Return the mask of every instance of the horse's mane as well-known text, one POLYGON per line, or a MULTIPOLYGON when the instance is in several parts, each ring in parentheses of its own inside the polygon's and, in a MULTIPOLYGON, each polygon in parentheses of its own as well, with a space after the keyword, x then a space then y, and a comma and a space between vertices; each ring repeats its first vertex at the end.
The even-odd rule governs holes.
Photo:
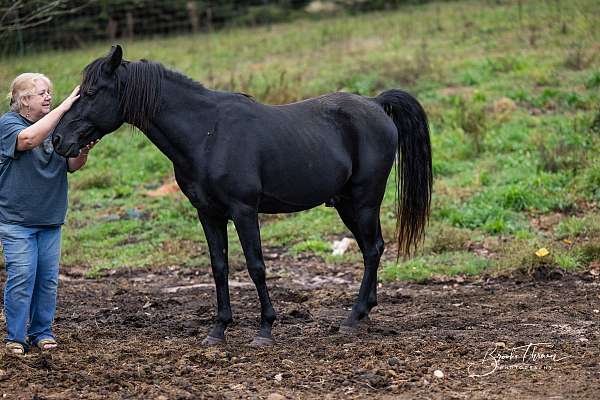
MULTIPOLYGON (((143 130, 147 129, 152 118, 159 112, 162 89, 162 80, 166 77, 195 87, 199 89, 205 89, 201 84, 177 72, 165 68, 162 64, 145 60, 135 62, 121 61, 126 71, 126 75, 117 79, 117 90, 121 99, 120 104, 125 120, 143 130), (121 91, 122 84, 124 85, 121 91)), ((84 93, 93 88, 101 75, 102 70, 109 60, 105 58, 99 58, 88 65, 83 72, 83 79, 80 92, 84 93)))

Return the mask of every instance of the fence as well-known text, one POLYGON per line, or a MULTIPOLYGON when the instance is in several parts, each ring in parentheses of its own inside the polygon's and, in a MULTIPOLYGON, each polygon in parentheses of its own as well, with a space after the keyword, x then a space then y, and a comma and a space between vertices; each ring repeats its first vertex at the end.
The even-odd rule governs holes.
POLYGON ((368 10, 395 7, 404 3, 421 3, 427 0, 338 0, 322 1, 300 0, 225 0, 217 1, 195 0, 40 0, 0 0, 0 55, 21 54, 42 49, 51 49, 81 47, 92 41, 113 41, 120 38, 133 38, 180 33, 208 31, 234 25, 259 25, 287 21, 303 16, 321 16, 325 14, 339 12, 360 12, 368 10))

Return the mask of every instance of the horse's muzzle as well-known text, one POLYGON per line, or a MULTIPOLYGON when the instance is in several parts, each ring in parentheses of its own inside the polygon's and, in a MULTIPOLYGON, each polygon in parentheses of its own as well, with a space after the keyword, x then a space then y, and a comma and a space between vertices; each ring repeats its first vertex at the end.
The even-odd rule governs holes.
POLYGON ((52 139, 52 143, 55 151, 59 154, 65 157, 75 157, 79 154, 78 144, 75 142, 68 143, 63 141, 62 135, 58 134, 54 134, 52 139))

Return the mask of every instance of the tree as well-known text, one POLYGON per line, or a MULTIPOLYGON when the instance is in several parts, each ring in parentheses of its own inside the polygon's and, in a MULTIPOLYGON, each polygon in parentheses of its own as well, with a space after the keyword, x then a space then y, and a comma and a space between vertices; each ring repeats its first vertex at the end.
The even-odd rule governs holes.
POLYGON ((59 16, 76 13, 81 9, 90 4, 94 0, 86 0, 73 5, 74 1, 64 0, 43 1, 37 0, 31 0, 27 1, 21 0, 0 0, 0 42, 4 43, 5 50, 13 44, 19 51, 23 53, 24 45, 22 31, 46 24, 59 16))

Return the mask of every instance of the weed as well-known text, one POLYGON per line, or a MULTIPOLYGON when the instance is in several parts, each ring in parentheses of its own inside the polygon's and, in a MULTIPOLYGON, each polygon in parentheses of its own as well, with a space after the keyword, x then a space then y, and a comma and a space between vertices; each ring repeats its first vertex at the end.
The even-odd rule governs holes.
POLYGON ((587 264, 600 261, 600 240, 596 239, 592 241, 584 244, 580 247, 581 255, 582 260, 587 264))
POLYGON ((441 253, 453 251, 465 250, 470 239, 470 234, 469 230, 443 225, 436 229, 432 229, 428 236, 428 242, 426 245, 431 252, 435 253, 441 253))
POLYGON ((533 23, 530 23, 528 29, 528 42, 530 46, 534 48, 537 47, 538 41, 540 37, 540 29, 538 25, 533 23))
POLYGON ((578 254, 569 253, 565 252, 560 252, 555 255, 554 259, 556 263, 556 265, 564 270, 573 270, 578 268, 582 266, 580 258, 578 254))
POLYGON ((530 210, 544 201, 530 188, 521 185, 513 184, 515 185, 510 185, 502 189, 499 193, 500 205, 504 208, 519 211, 530 210))
POLYGON ((431 64, 430 52, 428 48, 428 42, 423 38, 419 47, 416 53, 415 60, 416 58, 416 66, 418 72, 419 70, 419 75, 428 73, 431 69, 431 64))
POLYGON ((594 71, 588 78, 585 83, 585 87, 588 89, 592 89, 600 87, 600 71, 594 71))
POLYGON ((526 65, 523 60, 517 57, 512 57, 504 57, 486 58, 485 62, 483 66, 486 69, 492 74, 505 73, 523 70, 526 65))
POLYGON ((536 251, 543 247, 539 242, 535 240, 514 240, 506 244, 499 252, 500 256, 497 261, 497 267, 499 271, 510 270, 516 268, 529 274, 533 274, 539 268, 555 265, 553 249, 550 249, 549 254, 542 256, 536 255, 536 251))
POLYGON ((298 254, 308 252, 316 254, 326 254, 330 252, 332 248, 330 243, 324 241, 319 239, 309 239, 296 244, 290 250, 292 254, 298 254))
POLYGON ((475 154, 478 155, 483 151, 483 143, 486 130, 488 123, 485 104, 483 96, 475 96, 471 99, 466 99, 455 95, 451 100, 454 107, 454 121, 457 125, 471 141, 475 154))
POLYGON ((554 232, 557 238, 560 239, 580 237, 600 237, 600 216, 594 214, 590 214, 583 217, 569 217, 560 222, 556 227, 554 232))
POLYGON ((555 71, 547 68, 543 68, 539 67, 541 68, 536 68, 532 69, 529 73, 530 78, 534 81, 537 86, 556 86, 560 84, 559 79, 555 71))
POLYGON ((114 183, 113 179, 112 174, 101 171, 86 172, 88 173, 76 177, 73 181, 71 185, 73 189, 84 190, 95 188, 98 189, 103 189, 110 188, 114 183))
POLYGON ((513 113, 517 110, 517 106, 514 101, 506 97, 502 97, 494 102, 492 109, 496 122, 504 123, 508 121, 513 113))
POLYGON ((590 152, 594 147, 594 138, 588 134, 589 118, 579 113, 569 121, 563 120, 556 120, 549 124, 544 124, 540 131, 532 136, 532 142, 537 147, 539 154, 539 168, 544 171, 556 173, 560 171, 569 171, 576 175, 581 170, 586 168, 589 164, 590 152))
POLYGON ((590 199, 596 200, 600 200, 600 164, 596 164, 591 166, 587 168, 581 179, 583 189, 590 199))
POLYGON ((381 79, 398 84, 413 86, 424 76, 433 72, 433 63, 431 59, 430 52, 427 41, 423 40, 414 52, 413 57, 404 57, 386 62, 375 64, 377 65, 370 64, 364 69, 367 76, 373 76, 375 71, 380 71, 381 79))
POLYGON ((592 61, 592 57, 587 55, 581 43, 575 43, 570 46, 564 61, 564 66, 572 70, 578 71, 582 70, 586 68, 590 65, 592 61))
POLYGON ((596 115, 593 121, 590 126, 589 130, 593 133, 600 134, 600 110, 596 115))
POLYGON ((581 157, 583 152, 575 144, 569 143, 564 139, 557 141, 559 142, 550 149, 547 144, 542 141, 538 144, 539 157, 542 170, 549 172, 558 172, 559 170, 566 169, 577 170, 581 165, 581 157))

